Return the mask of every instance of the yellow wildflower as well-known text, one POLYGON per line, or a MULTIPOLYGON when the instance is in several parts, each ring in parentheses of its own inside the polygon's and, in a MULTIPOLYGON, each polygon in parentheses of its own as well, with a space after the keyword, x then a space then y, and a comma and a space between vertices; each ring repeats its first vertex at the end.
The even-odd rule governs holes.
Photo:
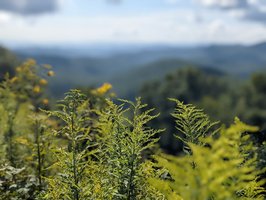
POLYGON ((42 79, 38 82, 42 85, 47 85, 48 82, 46 81, 48 80, 42 79))
POLYGON ((49 100, 47 99, 43 99, 42 102, 44 105, 48 105, 49 104, 49 100))
POLYGON ((40 93, 41 88, 39 87, 41 86, 37 85, 33 88, 33 92, 37 94, 40 93))
POLYGON ((50 70, 51 71, 48 71, 47 75, 50 76, 54 76, 55 75, 54 71, 50 70))
POLYGON ((96 90, 98 94, 102 94, 100 95, 107 93, 110 89, 111 91, 112 85, 109 83, 105 83, 100 87, 96 89, 98 90, 96 90))

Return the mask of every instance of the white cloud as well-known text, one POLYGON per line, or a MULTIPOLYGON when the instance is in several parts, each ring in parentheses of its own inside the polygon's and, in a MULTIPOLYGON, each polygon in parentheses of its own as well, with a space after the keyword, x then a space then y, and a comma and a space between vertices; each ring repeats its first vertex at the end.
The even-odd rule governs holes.
POLYGON ((37 23, 32 24, 27 20, 36 19, 27 17, 26 19, 6 12, 0 12, 0 24, 5 23, 0 32, 0 41, 19 41, 33 43, 46 43, 83 42, 81 43, 90 42, 143 42, 183 43, 238 43, 252 43, 266 40, 266 27, 253 23, 240 23, 236 20, 232 20, 232 16, 236 16, 242 18, 247 15, 245 11, 238 9, 230 9, 231 16, 224 16, 215 10, 210 10, 204 13, 199 13, 199 10, 195 10, 188 8, 182 9, 178 8, 165 11, 155 11, 152 13, 144 13, 140 14, 128 13, 122 17, 111 13, 92 17, 88 15, 84 16, 61 16, 60 14, 50 15, 46 15, 38 19, 37 23), (235 11, 242 11, 238 13, 235 11))
POLYGON ((9 21, 13 18, 12 17, 9 13, 5 12, 0 12, 0 24, 6 23, 11 22, 9 21))
POLYGON ((89 17, 61 18, 58 16, 46 16, 40 19, 34 26, 21 20, 12 21, 9 25, 6 25, 4 29, 0 31, 0 38, 11 41, 18 40, 26 42, 40 43, 40 41, 44 43, 73 42, 102 42, 106 41, 111 42, 147 42, 151 43, 156 42, 171 43, 210 43, 214 42, 229 43, 233 43, 237 42, 244 43, 248 43, 257 42, 266 39, 266 28, 253 24, 241 24, 229 22, 228 19, 219 18, 211 13, 207 13, 203 16, 206 20, 200 22, 199 24, 197 20, 191 20, 189 16, 193 16, 194 12, 191 10, 172 10, 174 11, 159 12, 151 14, 147 14, 118 17, 108 15, 104 16, 91 18, 89 17))
POLYGON ((219 34, 223 34, 221 33, 225 31, 225 26, 226 28, 225 22, 220 19, 216 19, 218 20, 215 20, 211 22, 210 23, 208 29, 209 29, 209 33, 211 36, 215 36, 219 34))

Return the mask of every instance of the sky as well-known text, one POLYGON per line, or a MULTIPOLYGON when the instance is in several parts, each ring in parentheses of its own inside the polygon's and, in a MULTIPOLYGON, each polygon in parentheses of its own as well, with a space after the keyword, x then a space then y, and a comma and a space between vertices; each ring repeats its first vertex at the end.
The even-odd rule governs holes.
POLYGON ((7 44, 35 44, 42 45, 65 44, 115 43, 153 43, 188 45, 207 44, 251 44, 266 41, 266 0, 0 0, 0 43, 7 44))

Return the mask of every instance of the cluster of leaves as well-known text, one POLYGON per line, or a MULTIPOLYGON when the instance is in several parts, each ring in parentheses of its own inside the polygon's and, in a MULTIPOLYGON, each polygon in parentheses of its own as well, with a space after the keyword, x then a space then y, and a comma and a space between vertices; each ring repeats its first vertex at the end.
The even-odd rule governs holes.
POLYGON ((71 90, 59 105, 62 108, 58 111, 48 111, 47 113, 58 118, 62 121, 63 125, 53 131, 58 135, 65 138, 67 145, 61 145, 54 150, 57 160, 55 164, 58 169, 58 173, 54 176, 47 178, 48 188, 44 197, 48 199, 150 199, 154 199, 154 191, 147 184, 147 178, 151 175, 148 169, 153 170, 150 162, 143 160, 142 154, 145 150, 153 147, 158 140, 154 136, 158 132, 144 126, 155 117, 148 114, 152 111, 141 112, 141 109, 145 107, 138 98, 135 104, 125 100, 123 104, 117 105, 110 100, 106 100, 106 107, 101 110, 90 110, 89 101, 77 90, 71 90), (133 109, 133 115, 131 120, 125 113, 133 109), (88 126, 90 120, 95 120, 95 127, 88 126), (91 119, 91 112, 97 113, 98 118, 91 119), (129 104, 132 107, 124 110, 125 104, 129 104), (95 132, 98 133, 97 137, 93 137, 95 132))
POLYGON ((48 82, 45 78, 54 75, 49 66, 38 66, 34 60, 29 60, 14 69, 14 74, 6 74, 4 81, 1 82, 0 89, 0 97, 1 101, 0 108, 1 117, 0 121, 1 125, 1 152, 1 163, 1 183, 3 187, 0 190, 4 195, 3 199, 27 199, 36 196, 41 189, 42 185, 42 177, 44 173, 44 168, 46 164, 44 157, 47 153, 48 148, 50 141, 48 140, 48 133, 42 119, 46 117, 42 114, 38 113, 38 108, 41 107, 46 108, 48 105, 48 101, 44 96, 44 91, 48 82), (8 188, 13 188, 10 190, 6 189, 8 188))
POLYGON ((158 165, 165 168, 171 175, 171 180, 165 180, 151 179, 151 183, 165 194, 170 199, 189 199, 193 200, 200 199, 257 199, 265 199, 265 189, 262 187, 265 183, 265 179, 258 179, 263 172, 263 170, 256 170, 256 155, 251 156, 248 152, 252 151, 253 146, 249 144, 249 135, 242 136, 245 131, 253 132, 258 130, 254 127, 252 127, 245 124, 236 119, 236 123, 227 129, 223 128, 218 137, 208 137, 201 139, 206 145, 197 145, 189 142, 189 146, 193 154, 180 157, 177 157, 166 155, 157 156, 158 165))
POLYGON ((158 138, 162 130, 153 129, 149 126, 150 122, 158 118, 153 109, 147 109, 147 105, 142 103, 140 97, 134 102, 118 99, 114 102, 109 98, 111 85, 106 83, 96 89, 83 93, 79 90, 70 90, 58 104, 57 109, 52 110, 43 103, 43 96, 42 92, 47 82, 43 75, 53 76, 53 72, 48 68, 45 74, 40 72, 34 61, 30 60, 17 68, 16 73, 13 77, 6 76, 6 80, 1 83, 1 98, 0 102, 1 128, 0 175, 0 199, 49 199, 80 200, 93 199, 136 200, 145 199, 149 200, 182 199, 263 199, 265 179, 261 175, 264 171, 265 165, 257 160, 263 156, 263 148, 257 149, 251 144, 248 132, 253 132, 258 130, 237 120, 235 124, 228 128, 216 129, 217 123, 212 123, 208 116, 201 110, 192 105, 173 99, 177 106, 172 114, 177 132, 176 137, 182 141, 185 155, 175 157, 164 154, 157 148, 158 138), (260 164, 260 170, 255 169, 260 164))
POLYGON ((123 104, 117 105, 111 101, 107 101, 108 105, 106 109, 104 109, 100 115, 98 127, 102 133, 101 140, 101 153, 103 156, 103 162, 106 166, 107 174, 109 174, 107 187, 113 190, 113 195, 112 199, 156 199, 156 192, 148 185, 146 181, 148 177, 153 176, 152 164, 150 161, 144 160, 143 155, 145 151, 154 147, 158 140, 155 136, 161 130, 154 130, 146 126, 148 122, 157 117, 150 114, 153 110, 143 111, 147 105, 142 105, 140 100, 138 97, 135 104, 129 101, 121 100, 123 104), (125 105, 130 106, 125 110, 125 105), (126 117, 131 114, 131 117, 126 117))
POLYGON ((214 126, 218 124, 218 122, 211 122, 208 116, 200 109, 198 109, 194 106, 190 104, 185 104, 175 99, 170 99, 176 103, 176 107, 173 114, 171 115, 174 117, 176 124, 176 128, 179 132, 179 134, 175 135, 176 137, 182 141, 184 145, 183 149, 184 151, 189 153, 190 152, 189 143, 198 144, 204 144, 199 139, 208 135, 213 134, 213 135, 219 130, 217 129, 213 129, 214 126), (178 135, 182 133, 182 136, 178 135))

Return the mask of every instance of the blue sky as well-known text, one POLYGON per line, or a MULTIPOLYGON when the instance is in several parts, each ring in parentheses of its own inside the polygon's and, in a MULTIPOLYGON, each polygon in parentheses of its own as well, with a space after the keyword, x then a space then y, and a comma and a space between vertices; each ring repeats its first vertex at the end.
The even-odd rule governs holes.
POLYGON ((151 43, 184 44, 235 43, 249 44, 266 41, 266 5, 265 0, 120 0, 21 0, 0 0, 0 43, 25 44, 44 44, 48 45, 52 44, 95 43, 103 43, 107 42, 116 43, 151 43))

